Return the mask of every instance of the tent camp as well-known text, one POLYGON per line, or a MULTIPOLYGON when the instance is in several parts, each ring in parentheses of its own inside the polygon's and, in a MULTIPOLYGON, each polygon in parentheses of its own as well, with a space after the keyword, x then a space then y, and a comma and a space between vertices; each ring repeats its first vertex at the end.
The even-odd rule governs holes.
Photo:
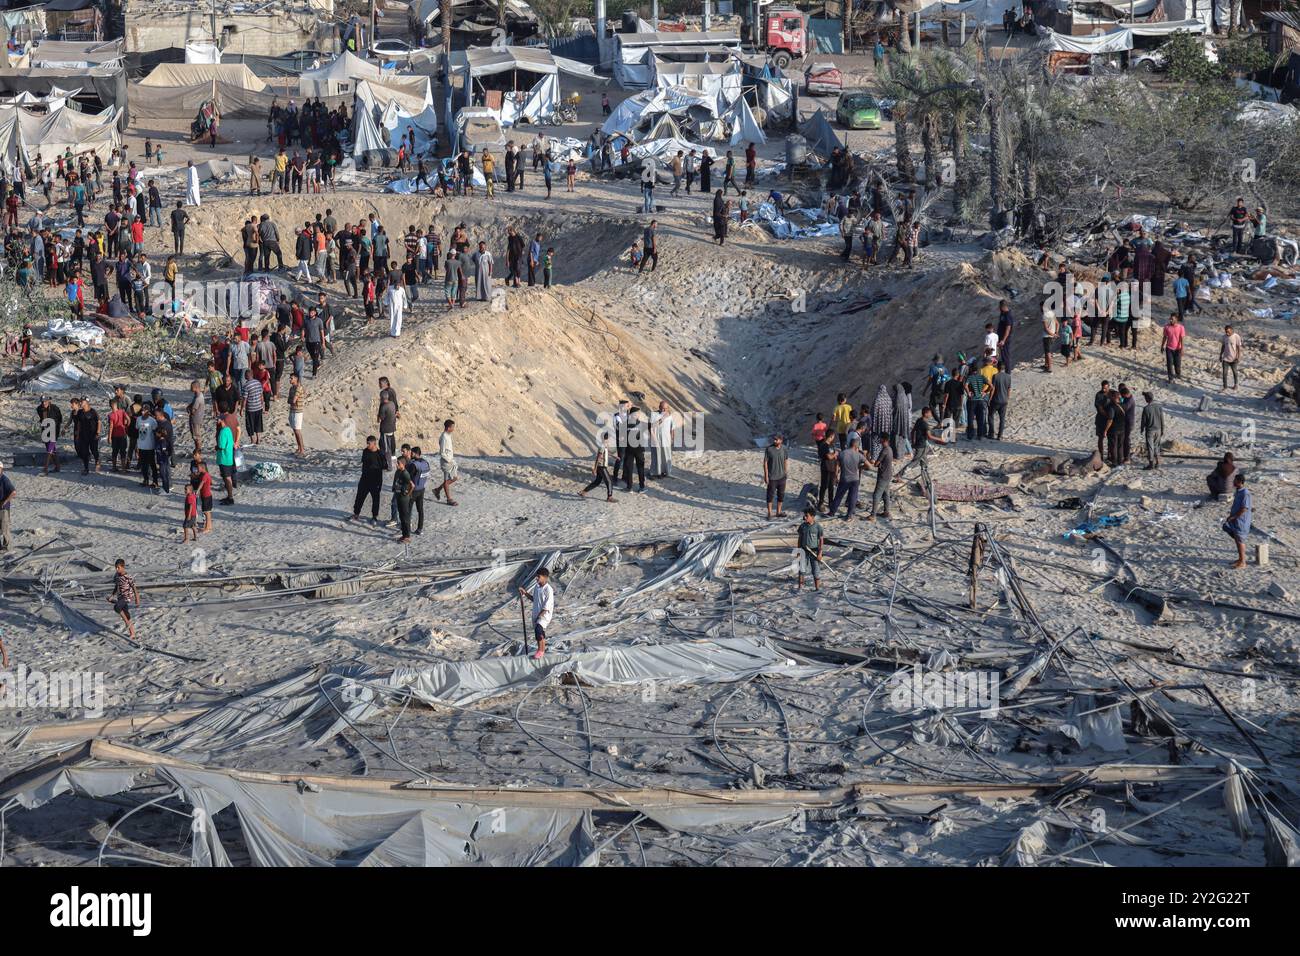
POLYGON ((317 69, 304 71, 299 78, 299 93, 305 97, 321 97, 349 95, 355 92, 357 83, 362 80, 380 81, 393 74, 385 74, 377 63, 365 60, 346 50, 333 60, 317 69))
POLYGON ((658 32, 623 34, 615 34, 615 49, 613 57, 614 78, 621 88, 638 89, 653 85, 656 58, 669 62, 704 62, 729 59, 733 52, 740 49, 739 35, 730 33, 712 31, 708 32, 658 32))
POLYGON ((131 86, 130 98, 133 114, 142 119, 191 119, 205 103, 213 101, 218 112, 225 118, 260 117, 266 116, 274 96, 263 81, 244 64, 163 63, 156 67, 148 76, 131 86))
POLYGON ((1127 23, 1105 33, 1089 36, 1070 36, 1047 30, 1044 43, 1049 51, 1091 55, 1118 53, 1134 49, 1134 37, 1167 37, 1179 32, 1197 34, 1206 33, 1206 26, 1201 20, 1192 20, 1151 23, 1127 23))
POLYGON ((38 114, 22 106, 0 106, 0 154, 8 164, 19 158, 25 163, 32 164, 38 155, 49 157, 71 150, 75 154, 93 151, 107 163, 114 148, 121 146, 122 138, 117 126, 116 110, 110 108, 100 115, 86 114, 65 106, 38 114))

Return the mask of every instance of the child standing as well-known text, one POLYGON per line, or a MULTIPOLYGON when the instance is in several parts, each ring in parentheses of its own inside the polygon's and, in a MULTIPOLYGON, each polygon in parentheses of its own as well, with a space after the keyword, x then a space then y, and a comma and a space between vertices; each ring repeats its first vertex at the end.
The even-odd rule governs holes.
POLYGON ((549 288, 552 283, 553 266, 555 253, 553 247, 548 247, 544 257, 544 288, 549 288))
POLYGON ((182 544, 192 538, 196 543, 198 539, 197 521, 198 499, 193 484, 188 484, 186 488, 184 510, 182 544))

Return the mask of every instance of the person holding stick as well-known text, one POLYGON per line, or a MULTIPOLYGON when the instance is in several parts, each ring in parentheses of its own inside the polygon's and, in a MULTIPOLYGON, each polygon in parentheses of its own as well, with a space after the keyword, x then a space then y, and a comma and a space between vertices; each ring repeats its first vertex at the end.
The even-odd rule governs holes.
MULTIPOLYGON (((534 636, 537 642, 537 649, 531 657, 536 660, 544 656, 548 640, 546 630, 552 620, 554 609, 554 589, 549 583, 549 568, 543 567, 537 572, 535 584, 532 591, 532 611, 534 636)), ((523 598, 528 596, 528 590, 520 587, 519 592, 521 600, 521 617, 523 612, 523 598)), ((527 651, 527 631, 525 625, 525 654, 527 651)))

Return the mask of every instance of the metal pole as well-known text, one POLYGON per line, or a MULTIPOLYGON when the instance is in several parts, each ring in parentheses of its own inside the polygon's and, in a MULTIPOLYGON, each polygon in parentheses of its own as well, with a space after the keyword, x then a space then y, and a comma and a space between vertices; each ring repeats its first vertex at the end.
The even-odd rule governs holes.
POLYGON ((702 26, 702 30, 706 32, 710 30, 711 22, 711 0, 703 0, 702 26))
POLYGON ((659 7, 658 0, 652 0, 652 27, 655 32, 657 32, 659 27, 659 7))
POLYGON ((966 15, 963 11, 960 15, 960 45, 964 46, 966 39, 966 15))
POLYGON ((920 53, 921 47, 921 14, 919 8, 915 15, 915 39, 914 44, 915 52, 920 53))

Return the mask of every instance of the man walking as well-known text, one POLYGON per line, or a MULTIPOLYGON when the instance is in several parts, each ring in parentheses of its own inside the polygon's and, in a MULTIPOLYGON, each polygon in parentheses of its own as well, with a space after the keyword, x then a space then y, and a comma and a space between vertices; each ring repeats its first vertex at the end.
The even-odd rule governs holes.
POLYGON ((1166 324, 1162 329, 1162 345, 1166 361, 1167 380, 1170 385, 1177 379, 1181 379, 1181 364, 1185 339, 1186 329, 1183 323, 1180 309, 1179 313, 1172 314, 1166 324))
POLYGON ((1145 390, 1142 394, 1145 402, 1140 423, 1148 463, 1144 470, 1158 469, 1160 465, 1160 455, 1164 429, 1164 419, 1162 406, 1156 402, 1152 392, 1145 390))
POLYGON ((458 470, 454 455, 453 438, 456 423, 451 419, 446 419, 444 423, 444 429, 439 439, 439 461, 442 480, 439 486, 435 490, 435 497, 441 500, 445 494, 446 504, 455 506, 459 503, 452 498, 451 486, 458 480, 458 470))
POLYGON ((1222 390, 1228 390, 1228 375, 1231 370, 1233 383, 1232 390, 1238 390, 1238 376, 1237 367, 1240 359, 1242 348, 1242 340, 1239 334, 1234 331, 1233 326, 1226 325, 1221 343, 1220 358, 1222 377, 1222 390))
POLYGON ((869 463, 878 469, 870 512, 866 520, 873 523, 876 519, 877 508, 881 509, 879 517, 890 518, 890 509, 892 497, 890 488, 894 475, 894 455, 890 442, 886 440, 881 442, 881 451, 876 461, 869 463))

